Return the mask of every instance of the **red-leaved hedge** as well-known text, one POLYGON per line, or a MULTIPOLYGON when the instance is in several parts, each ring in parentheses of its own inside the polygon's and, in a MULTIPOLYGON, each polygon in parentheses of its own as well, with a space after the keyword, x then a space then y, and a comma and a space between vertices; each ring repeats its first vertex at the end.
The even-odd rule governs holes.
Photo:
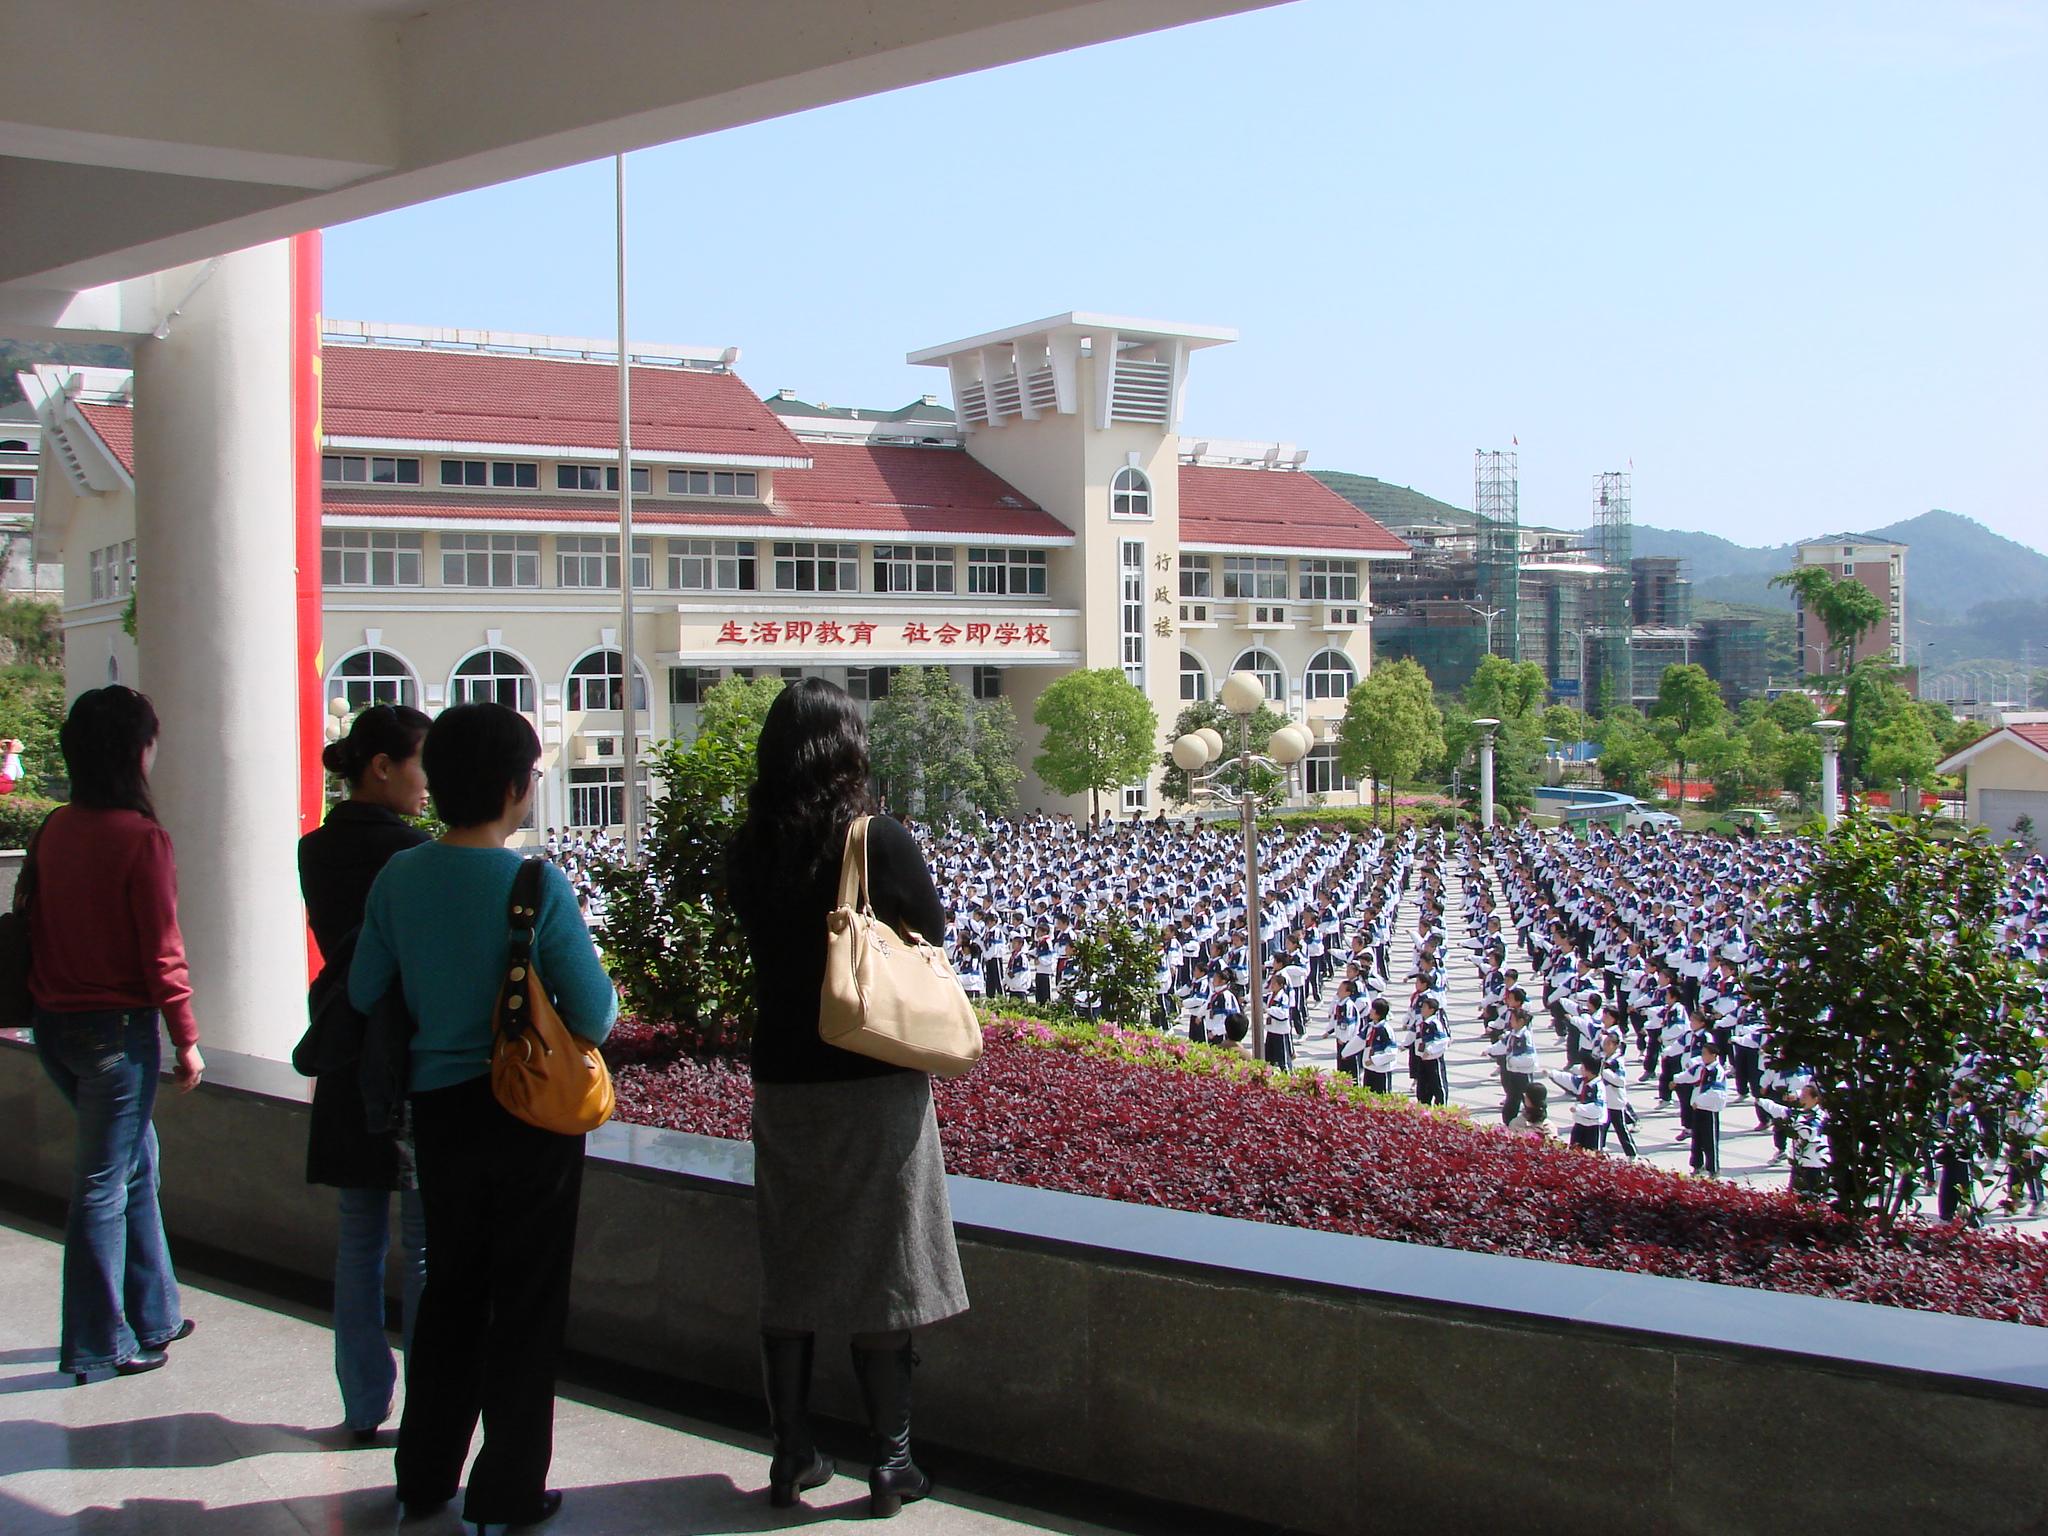
MULTIPOLYGON (((1349 1103, 1314 1092, 1281 1092, 1261 1081, 1103 1059, 1039 1028, 994 1025, 982 1063, 966 1080, 933 1085, 949 1172, 980 1178, 1211 1214, 1447 1247, 2048 1325, 2048 1242, 1914 1221, 1890 1241, 1790 1194, 1692 1178, 1413 1108, 1349 1103)), ((610 1047, 623 1119, 735 1140, 747 1137, 752 1094, 745 1063, 677 1054, 658 1031, 623 1023, 610 1047)))

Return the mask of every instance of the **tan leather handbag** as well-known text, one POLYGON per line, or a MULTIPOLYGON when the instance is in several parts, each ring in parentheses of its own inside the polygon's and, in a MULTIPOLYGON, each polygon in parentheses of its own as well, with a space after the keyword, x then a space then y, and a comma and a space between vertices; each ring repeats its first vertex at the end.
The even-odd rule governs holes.
POLYGON ((491 1073, 493 1091, 501 1106, 518 1118, 541 1129, 564 1135, 581 1135, 598 1128, 612 1116, 615 1100, 608 1068, 595 1044, 571 1033, 557 1011, 537 973, 532 953, 544 858, 526 858, 514 883, 510 907, 508 961, 493 1019, 494 1039, 491 1073))
POLYGON ((983 1046, 980 1024, 942 948, 913 933, 904 935, 878 919, 872 909, 868 887, 867 840, 869 817, 854 820, 845 843, 836 908, 828 915, 826 968, 820 1007, 819 1036, 829 1044, 882 1061, 951 1079, 966 1074, 980 1058, 983 1046))

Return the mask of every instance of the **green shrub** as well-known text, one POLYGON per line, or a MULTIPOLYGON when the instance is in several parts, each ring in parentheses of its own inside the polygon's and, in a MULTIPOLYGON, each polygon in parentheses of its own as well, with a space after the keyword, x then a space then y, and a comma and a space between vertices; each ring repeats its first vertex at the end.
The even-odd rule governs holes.
POLYGON ((23 849, 50 812, 57 808, 59 802, 17 793, 0 797, 0 849, 23 849))

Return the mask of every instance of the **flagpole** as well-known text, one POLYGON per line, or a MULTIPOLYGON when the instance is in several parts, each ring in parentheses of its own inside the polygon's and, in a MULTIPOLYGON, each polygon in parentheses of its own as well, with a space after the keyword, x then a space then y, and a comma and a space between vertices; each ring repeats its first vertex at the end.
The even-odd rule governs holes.
POLYGON ((615 156, 615 239, 618 359, 618 470, 621 588, 621 694, 624 840, 628 859, 638 857, 640 809, 637 799, 637 723, 633 688, 637 678, 633 565, 633 502, 630 419, 631 392, 627 329, 626 161, 623 153, 615 156))

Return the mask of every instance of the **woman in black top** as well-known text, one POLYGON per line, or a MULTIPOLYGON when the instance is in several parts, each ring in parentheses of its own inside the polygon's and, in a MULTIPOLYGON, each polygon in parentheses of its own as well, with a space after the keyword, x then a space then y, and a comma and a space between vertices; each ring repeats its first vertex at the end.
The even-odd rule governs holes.
MULTIPOLYGON (((368 1444, 391 1413, 397 1370, 385 1337, 384 1280, 390 1233, 390 1194, 400 1192, 404 1346, 408 1357, 424 1274, 424 1215, 404 1136, 369 1134, 357 1072, 352 1067, 316 1077, 308 1147, 307 1182, 339 1187, 339 1214, 335 1265, 334 1358, 346 1426, 360 1443, 368 1444)), ((358 715, 348 735, 324 748, 323 766, 348 784, 349 793, 299 845, 299 869, 308 919, 326 966, 345 981, 370 886, 391 855, 430 840, 403 818, 424 812, 428 791, 419 752, 430 720, 414 709, 377 704, 358 715)))
MULTIPOLYGON (((909 1454, 913 1330, 966 1310, 928 1077, 825 1044, 817 1033, 826 954, 826 916, 835 904, 843 849, 852 820, 871 810, 865 723, 848 695, 830 682, 810 678, 785 687, 764 722, 746 820, 729 850, 728 885, 752 952, 758 1010, 753 1039, 755 1177, 763 1279, 762 1354, 775 1451, 771 1469, 771 1501, 782 1506, 833 1476, 832 1463, 817 1452, 806 1414, 815 1332, 847 1332, 873 1439, 870 1512, 887 1516, 931 1489, 909 1454)), ((916 841, 898 822, 877 815, 867 833, 870 904, 885 922, 940 943, 948 920, 916 841)))

